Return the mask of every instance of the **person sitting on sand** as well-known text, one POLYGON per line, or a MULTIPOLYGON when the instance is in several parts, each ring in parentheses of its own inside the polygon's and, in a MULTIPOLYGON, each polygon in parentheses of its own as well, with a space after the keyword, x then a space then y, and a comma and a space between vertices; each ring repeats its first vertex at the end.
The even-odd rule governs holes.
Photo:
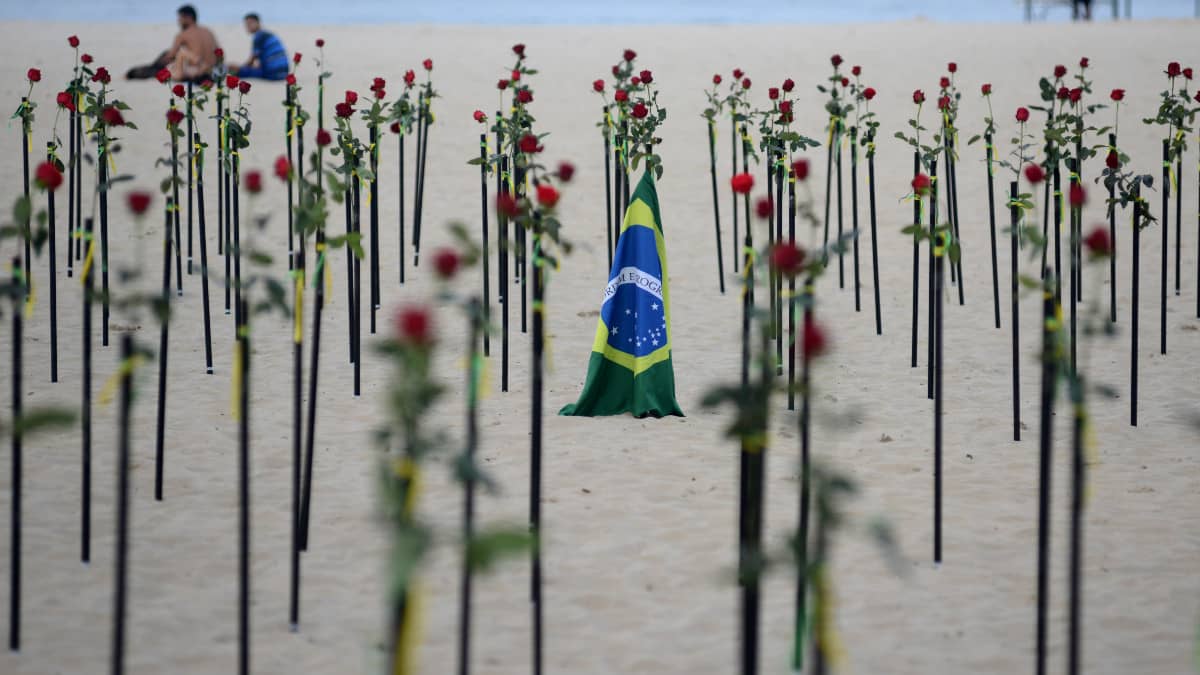
POLYGON ((289 59, 285 47, 279 38, 271 32, 262 29, 259 15, 255 13, 247 13, 244 18, 245 30, 253 36, 251 57, 243 66, 231 66, 230 71, 243 79, 254 78, 277 81, 286 79, 289 71, 289 59))
POLYGON ((196 9, 190 5, 183 5, 177 11, 177 17, 180 30, 171 47, 150 64, 130 69, 125 76, 129 79, 148 79, 156 76, 159 70, 167 67, 175 81, 197 81, 210 77, 217 62, 216 52, 219 46, 213 33, 208 28, 198 25, 196 9))

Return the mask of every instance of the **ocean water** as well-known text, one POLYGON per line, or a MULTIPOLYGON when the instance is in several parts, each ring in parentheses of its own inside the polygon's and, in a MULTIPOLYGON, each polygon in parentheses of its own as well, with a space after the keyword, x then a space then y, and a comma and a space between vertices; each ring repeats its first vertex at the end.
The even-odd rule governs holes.
MULTIPOLYGON (((430 3, 411 0, 338 0, 334 2, 298 2, 294 0, 194 0, 202 22, 217 24, 236 23, 247 11, 257 11, 267 24, 465 23, 482 24, 702 24, 878 22, 922 18, 938 21, 973 22, 1016 22, 1025 19, 1025 0, 769 0, 536 0, 438 0, 430 3)), ((174 20, 175 3, 161 0, 61 0, 50 2, 25 2, 6 0, 0 3, 0 19, 165 23, 174 20)), ((1117 0, 1123 17, 1128 4, 1134 18, 1190 18, 1200 15, 1200 0, 1117 0)), ((1070 21, 1071 13, 1067 0, 1041 0, 1033 3, 1035 21, 1070 21)), ((1110 0, 1093 0, 1095 19, 1111 20, 1114 3, 1110 0)))

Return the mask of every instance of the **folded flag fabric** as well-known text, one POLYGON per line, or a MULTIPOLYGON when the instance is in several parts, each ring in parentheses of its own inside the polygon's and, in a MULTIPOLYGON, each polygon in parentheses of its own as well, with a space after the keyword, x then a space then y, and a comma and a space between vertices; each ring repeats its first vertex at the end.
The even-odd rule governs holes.
POLYGON ((635 189, 625 215, 604 295, 584 389, 576 403, 562 407, 559 415, 600 416, 630 413, 636 417, 684 416, 676 400, 670 341, 670 307, 665 246, 656 188, 651 172, 646 171, 635 189))

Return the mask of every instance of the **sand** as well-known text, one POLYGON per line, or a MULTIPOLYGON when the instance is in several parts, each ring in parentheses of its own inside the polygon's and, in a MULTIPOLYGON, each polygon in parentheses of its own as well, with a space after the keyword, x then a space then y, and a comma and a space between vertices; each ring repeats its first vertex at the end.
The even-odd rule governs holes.
MULTIPOLYGON (((993 329, 983 148, 964 148, 959 169, 967 305, 946 302, 945 563, 931 565, 932 404, 924 398, 925 370, 909 368, 911 250, 899 229, 909 220, 910 151, 891 134, 906 127, 914 87, 933 95, 947 60, 958 61, 964 135, 982 130, 981 82, 993 83, 1001 153, 1009 153, 1015 107, 1035 102, 1037 75, 1090 56, 1099 97, 1117 85, 1130 92, 1122 113, 1121 144, 1139 166, 1158 175, 1160 131, 1139 123, 1156 108, 1164 64, 1190 54, 1197 25, 1180 21, 1076 26, 957 25, 921 22, 825 27, 490 28, 437 26, 278 27, 287 44, 311 57, 313 38, 326 38, 331 95, 383 75, 396 90, 402 71, 432 56, 441 100, 430 144, 423 251, 448 243, 447 221, 478 222, 477 126, 469 114, 496 108, 495 82, 510 62, 509 45, 524 41, 537 74, 535 111, 551 160, 570 158, 580 169, 563 202, 566 233, 578 246, 548 288, 552 367, 548 373, 544 491, 546 670, 558 673, 728 673, 736 669, 736 445, 720 436, 729 414, 700 407, 706 389, 737 379, 738 294, 718 295, 704 131, 700 115, 710 74, 744 67, 761 90, 790 76, 799 82, 798 128, 818 137, 825 119, 814 85, 827 76, 829 55, 840 51, 879 91, 879 239, 884 335, 874 335, 868 241, 863 239, 863 312, 831 274, 817 292, 835 347, 816 369, 814 455, 854 475, 861 493, 835 550, 836 622, 845 649, 838 673, 1021 673, 1033 665, 1037 480, 1037 298, 1021 301, 1023 441, 1011 441, 1008 243, 1000 244, 1003 330, 993 329), (669 117, 663 131, 666 172, 659 189, 670 257, 675 367, 683 420, 579 419, 552 415, 581 389, 606 270, 598 100, 589 89, 628 46, 640 51, 640 65, 654 70, 669 117), (879 516, 894 526, 907 575, 893 573, 864 532, 879 516)), ((1141 425, 1129 427, 1130 228, 1126 216, 1119 223, 1119 336, 1082 347, 1091 378, 1118 390, 1117 400, 1092 399, 1097 446, 1086 523, 1084 667, 1090 673, 1178 674, 1190 670, 1200 600, 1200 463, 1195 422, 1200 359, 1193 148, 1185 162, 1183 294, 1169 299, 1169 355, 1158 355, 1159 225, 1142 237, 1141 425)), ((257 673, 377 673, 385 614, 382 572, 386 535, 373 515, 376 449, 371 444, 389 371, 367 346, 362 398, 353 398, 346 343, 344 259, 337 256, 324 332, 311 548, 303 559, 302 624, 295 634, 287 626, 290 477, 290 341, 282 320, 258 321, 253 366, 253 668, 257 673)), ((127 672, 139 674, 232 672, 236 653, 236 427, 229 410, 232 320, 214 311, 216 375, 204 375, 199 276, 191 276, 172 330, 165 502, 153 501, 155 365, 138 370, 135 417, 127 672)), ((92 562, 79 563, 79 428, 28 440, 26 449, 23 650, 0 653, 0 673, 103 673, 109 653, 113 563, 114 405, 96 408, 92 562)), ((116 73, 151 56, 165 39, 166 25, 1 24, 0 97, 15 108, 27 66, 42 67, 35 148, 45 147, 57 84, 69 77, 69 33, 116 73)), ((498 359, 481 419, 484 463, 501 487, 478 507, 487 523, 523 523, 528 499, 529 340, 514 331, 511 392, 498 393, 498 359)), ((422 578, 427 594, 420 672, 443 673, 454 667, 459 559, 453 544, 462 498, 445 471, 434 470, 421 508, 443 537, 422 578)), ((518 559, 476 585, 474 670, 489 675, 529 672, 528 563, 518 559)), ((59 279, 60 383, 48 383, 48 267, 38 260, 39 304, 27 331, 25 404, 79 403, 80 292, 77 280, 59 279)), ((766 541, 778 547, 796 527, 798 447, 795 418, 779 399, 773 408, 766 541)), ((117 83, 142 131, 128 135, 118 166, 145 188, 157 184, 165 138, 159 120, 168 95, 156 83, 117 83)), ((1065 669, 1068 418, 1059 412, 1055 458, 1051 673, 1065 669)), ((430 300, 434 287, 425 261, 402 289, 396 281, 395 146, 388 142, 382 157, 383 330, 398 305, 430 300)), ((765 583, 763 673, 787 670, 794 582, 782 569, 765 583)), ((113 207, 113 264, 146 261, 145 289, 158 284, 160 218, 134 223, 119 200, 113 207)), ((449 312, 440 317, 440 372, 451 392, 430 421, 462 437, 462 322, 449 312)), ((266 168, 283 151, 280 85, 256 84, 248 99, 257 123, 244 166, 266 168)), ((265 196, 243 208, 273 215, 260 239, 281 254, 286 239, 281 186, 270 178, 265 196)), ((18 128, 11 123, 0 137, 5 204, 19 192, 18 128)), ((114 372, 116 339, 94 353, 96 389, 114 372)), ((246 39, 237 26, 215 27, 228 53, 240 56, 246 39)), ((153 345, 158 331, 149 317, 115 317, 153 345)), ((1089 293, 1107 299, 1107 272, 1087 270, 1089 293)), ((315 71, 308 60, 301 71, 306 104, 313 106, 315 71)), ((1104 221, 1098 188, 1093 187, 1085 224, 1104 221)), ((9 511, 11 486, 8 468, 0 472, 0 510, 9 511)), ((813 189, 824 181, 823 151, 815 151, 813 189)), ((8 374, 11 336, 0 330, 0 352, 8 374)), ((730 246, 728 198, 722 194, 727 265, 730 246)), ((719 147, 724 182, 728 137, 722 126, 719 147)))

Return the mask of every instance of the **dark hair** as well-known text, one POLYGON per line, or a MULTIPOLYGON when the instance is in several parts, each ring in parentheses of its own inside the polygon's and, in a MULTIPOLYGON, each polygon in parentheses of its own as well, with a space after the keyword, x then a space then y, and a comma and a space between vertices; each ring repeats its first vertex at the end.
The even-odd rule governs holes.
POLYGON ((256 12, 251 12, 246 14, 243 18, 245 20, 250 20, 252 19, 257 22, 261 22, 260 16, 256 12))
POLYGON ((186 16, 195 21, 197 20, 197 14, 195 8, 189 4, 185 4, 177 9, 177 14, 181 15, 186 16))

